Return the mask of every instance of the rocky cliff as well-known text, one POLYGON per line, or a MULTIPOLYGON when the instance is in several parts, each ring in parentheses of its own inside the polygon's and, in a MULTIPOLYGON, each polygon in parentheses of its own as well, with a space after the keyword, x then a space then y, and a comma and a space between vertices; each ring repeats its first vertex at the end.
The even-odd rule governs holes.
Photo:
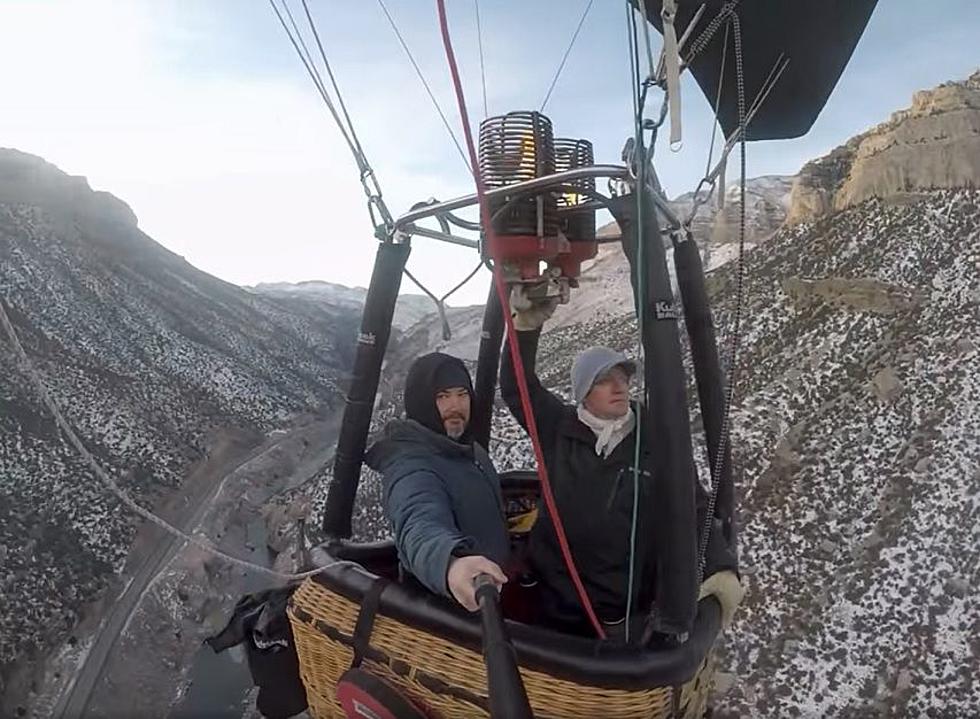
POLYGON ((980 187, 980 70, 964 81, 945 83, 933 89, 920 91, 914 95, 911 107, 894 113, 889 120, 854 138, 822 158, 809 162, 801 171, 792 190, 788 221, 794 223, 817 218, 828 212, 852 206, 872 197, 900 202, 914 192, 944 188, 980 187))

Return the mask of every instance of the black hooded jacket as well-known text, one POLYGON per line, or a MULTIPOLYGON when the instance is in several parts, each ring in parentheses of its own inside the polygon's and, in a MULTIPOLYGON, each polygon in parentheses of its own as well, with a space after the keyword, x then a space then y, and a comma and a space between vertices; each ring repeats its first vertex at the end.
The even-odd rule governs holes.
POLYGON ((462 386, 472 393, 469 374, 461 361, 448 355, 433 353, 419 358, 410 369, 406 383, 405 399, 406 419, 393 420, 386 425, 383 437, 368 450, 365 460, 368 466, 383 474, 383 499, 385 511, 392 524, 401 564, 432 592, 449 596, 446 578, 450 559, 463 554, 480 554, 504 566, 509 557, 509 543, 499 479, 484 448, 468 439, 468 433, 456 441, 446 436, 435 402, 437 391, 462 386))
MULTIPOLYGON (((577 416, 576 407, 547 390, 534 373, 540 330, 517 332, 518 343, 550 483, 575 563, 593 607, 600 620, 613 623, 625 617, 634 491, 632 472, 636 442, 635 430, 606 458, 595 452, 595 434, 577 416)), ((589 632, 587 619, 563 560, 552 521, 543 505, 530 536, 529 559, 540 580, 542 611, 555 624, 570 631, 589 632)), ((656 553, 645 538, 652 536, 652 483, 646 475, 638 483, 639 500, 633 606, 645 613, 655 598, 656 553)), ((526 428, 514 368, 506 345, 502 357, 500 384, 502 396, 516 419, 526 428)), ((706 576, 723 569, 737 569, 737 561, 721 537, 721 531, 713 531, 707 553, 706 576)), ((707 494, 697 485, 698 516, 703 517, 707 494)), ((643 412, 634 403, 634 411, 643 412)), ((644 414, 642 422, 650 421, 644 414)))

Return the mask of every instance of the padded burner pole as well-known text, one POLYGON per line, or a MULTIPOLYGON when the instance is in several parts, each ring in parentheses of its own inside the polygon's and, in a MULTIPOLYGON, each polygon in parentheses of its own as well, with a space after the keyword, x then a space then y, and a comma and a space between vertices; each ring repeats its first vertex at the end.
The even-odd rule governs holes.
POLYGON ((501 347, 505 324, 499 297, 491 283, 484 314, 476 375, 474 404, 471 423, 471 437, 485 449, 489 448, 490 435, 495 394, 501 347))
POLYGON ((516 654, 503 621, 497 589, 490 575, 482 574, 476 578, 476 598, 481 612, 483 654, 486 668, 491 719, 534 719, 524 684, 519 671, 516 654))
MULTIPOLYGON (((690 344, 702 418, 710 461, 715 466, 717 460, 725 401, 725 382, 719 359, 715 330, 706 288, 702 261, 697 245, 689 234, 685 240, 675 243, 674 260, 679 287, 683 303, 686 326, 690 344)), ((733 552, 735 548, 734 499, 730 442, 726 442, 719 476, 712 478, 718 487, 715 515, 721 522, 725 541, 733 552)), ((703 525, 703 520, 699 520, 699 530, 703 525)))
POLYGON ((410 244, 383 242, 378 247, 373 273, 364 308, 351 381, 335 456, 333 478, 329 489, 322 528, 329 537, 348 538, 352 532, 351 518, 359 480, 361 467, 383 363, 404 268, 410 252, 410 244))
POLYGON ((623 247, 630 262, 635 303, 644 302, 644 326, 640 328, 644 351, 645 401, 647 411, 641 424, 642 470, 651 474, 652 480, 644 474, 639 481, 653 481, 651 523, 642 526, 635 567, 645 567, 644 551, 656 553, 656 630, 666 634, 690 633, 695 615, 698 584, 697 527, 695 496, 696 472, 693 457, 685 379, 677 322, 679 314, 673 298, 656 208, 649 189, 643 191, 642 234, 638 233, 636 220, 637 198, 632 194, 613 198, 608 206, 621 228, 623 247), (644 240, 645 268, 636 267, 638 237, 644 240), (644 271, 645 297, 636 296, 639 271, 644 271))

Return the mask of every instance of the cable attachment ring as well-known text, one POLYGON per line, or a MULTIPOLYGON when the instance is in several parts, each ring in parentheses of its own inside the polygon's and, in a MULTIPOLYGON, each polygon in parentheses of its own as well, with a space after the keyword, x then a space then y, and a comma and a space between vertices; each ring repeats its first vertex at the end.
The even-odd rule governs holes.
POLYGON ((690 230, 691 225, 699 210, 711 197, 717 188, 718 176, 716 175, 709 177, 703 177, 699 182, 693 194, 692 201, 692 207, 688 217, 684 220, 683 225, 685 229, 690 230), (707 192, 702 195, 702 190, 707 186, 707 192))

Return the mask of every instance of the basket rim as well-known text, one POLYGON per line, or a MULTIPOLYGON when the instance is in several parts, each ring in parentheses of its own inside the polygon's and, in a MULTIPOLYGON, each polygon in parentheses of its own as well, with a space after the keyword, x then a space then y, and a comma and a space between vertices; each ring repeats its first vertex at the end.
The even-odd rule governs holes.
MULTIPOLYGON (((720 629, 720 606, 713 596, 699 602, 693 630, 685 643, 669 648, 646 649, 612 644, 592 638, 564 634, 551 629, 505 620, 521 666, 571 682, 606 689, 638 690, 682 685, 695 676, 713 646, 720 629)), ((476 652, 482 652, 481 629, 478 615, 469 614, 446 599, 407 585, 389 582, 380 596, 379 614, 476 652)), ((358 549, 365 549, 377 554, 380 545, 335 541, 331 545, 328 557, 348 561, 328 568, 306 581, 315 583, 358 605, 378 576, 358 562, 358 549)), ((295 594, 289 598, 289 607, 297 608, 295 594)))

